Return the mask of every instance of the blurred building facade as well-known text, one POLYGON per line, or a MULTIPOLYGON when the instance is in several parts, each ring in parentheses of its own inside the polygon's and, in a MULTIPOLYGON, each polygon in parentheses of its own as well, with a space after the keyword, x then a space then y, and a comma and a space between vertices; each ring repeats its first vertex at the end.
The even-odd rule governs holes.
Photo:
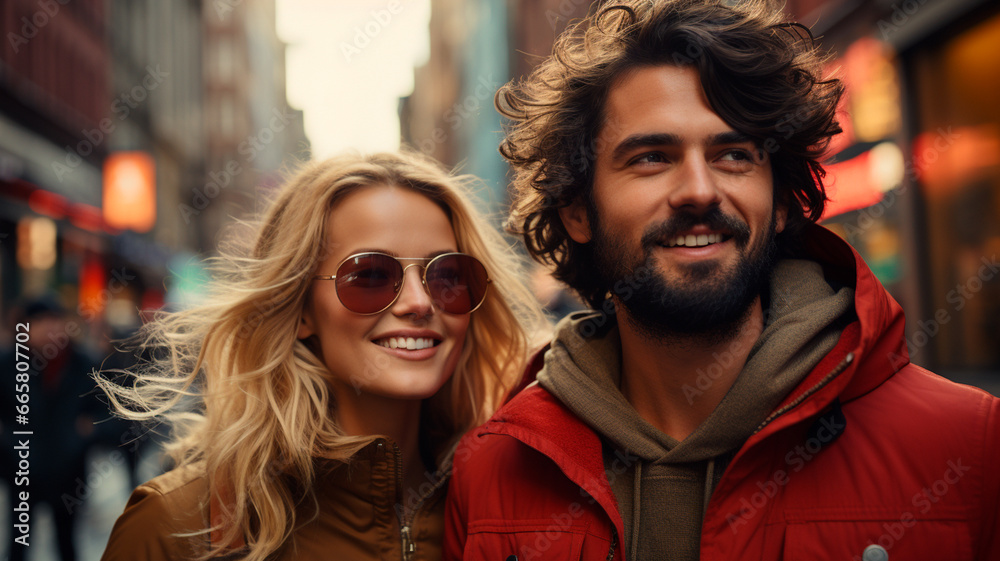
POLYGON ((266 191, 276 185, 282 168, 298 159, 308 159, 309 147, 304 131, 302 112, 288 106, 285 89, 285 45, 275 34, 275 0, 253 2, 221 0, 205 3, 203 9, 205 34, 204 61, 206 163, 208 172, 199 186, 189 192, 190 199, 188 211, 192 223, 197 216, 203 239, 214 248, 223 227, 232 216, 254 211, 267 195, 266 191))
POLYGON ((435 158, 460 172, 472 174, 482 179, 483 188, 479 198, 483 211, 494 219, 495 225, 499 226, 506 206, 506 165, 496 150, 502 137, 500 117, 493 108, 493 98, 497 89, 510 79, 509 55, 513 48, 509 35, 509 8, 507 0, 431 0, 430 57, 424 66, 416 70, 414 92, 400 103, 400 118, 403 143, 435 158))
POLYGON ((448 113, 458 99, 462 91, 461 74, 463 70, 462 51, 468 32, 464 19, 465 0, 431 0, 431 16, 429 24, 430 52, 427 64, 415 70, 415 85, 412 94, 402 99, 400 105, 400 118, 401 136, 403 143, 453 167, 461 157, 460 143, 446 118, 448 113))
MULTIPOLYGON (((570 20, 585 16, 590 4, 583 0, 431 0, 430 55, 427 63, 415 71, 414 92, 400 102, 401 137, 403 144, 434 157, 449 167, 480 177, 483 187, 477 200, 495 228, 503 228, 509 208, 508 166, 497 150, 503 135, 503 122, 494 106, 494 95, 501 86, 515 77, 527 75, 536 64, 551 52, 553 41, 570 20)), ((532 263, 530 280, 542 304, 556 320, 581 306, 578 300, 555 281, 543 266, 532 263)))
POLYGON ((848 92, 840 110, 845 132, 833 141, 828 179, 834 210, 827 213, 826 224, 854 245, 906 311, 908 348, 912 359, 950 377, 993 389, 1000 387, 1000 109, 993 94, 1000 86, 1000 4, 976 0, 919 0, 864 2, 845 0, 790 0, 785 7, 795 18, 810 26, 824 47, 835 53, 828 70, 845 81, 848 92))
POLYGON ((137 309, 159 308, 175 286, 185 285, 185 270, 198 279, 197 255, 214 252, 220 227, 230 217, 254 210, 261 185, 273 184, 289 153, 309 157, 301 112, 289 108, 285 98, 284 46, 276 37, 273 0, 249 3, 232 0, 159 2, 154 0, 8 0, 0 6, 0 160, 0 310, 4 318, 17 298, 54 291, 97 334, 112 328, 127 331, 138 323, 137 309))
MULTIPOLYGON (((993 388, 1000 388, 1000 107, 994 99, 1000 85, 1000 4, 983 0, 788 0, 785 7, 791 17, 809 26, 833 56, 826 71, 843 79, 848 90, 839 112, 845 131, 830 144, 827 184, 831 203, 823 222, 853 244, 907 312, 907 342, 913 360, 952 377, 993 388)), ((473 78, 484 69, 507 64, 505 81, 526 76, 542 58, 550 54, 553 40, 572 21, 586 16, 592 5, 586 0, 433 0, 431 61, 416 73, 415 93, 402 103, 403 140, 449 163, 490 161, 488 166, 468 166, 471 173, 486 173, 497 198, 505 197, 506 179, 497 151, 499 123, 488 99, 483 105, 488 113, 438 142, 420 143, 438 129, 446 130, 448 110, 475 93, 473 78), (507 26, 503 41, 491 35, 498 24, 507 26), (477 15, 491 13, 486 23, 477 15)), ((794 114, 780 126, 795 127, 794 114)))

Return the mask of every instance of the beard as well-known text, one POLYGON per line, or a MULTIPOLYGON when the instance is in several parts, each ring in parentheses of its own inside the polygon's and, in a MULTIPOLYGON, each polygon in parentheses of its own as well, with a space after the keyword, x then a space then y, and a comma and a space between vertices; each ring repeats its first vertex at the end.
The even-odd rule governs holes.
POLYGON ((738 218, 724 214, 717 207, 703 214, 680 213, 659 224, 650 226, 643 234, 639 250, 630 248, 623 238, 602 230, 597 212, 591 212, 590 219, 593 227, 593 251, 599 274, 617 302, 627 311, 627 321, 641 334, 651 340, 676 339, 696 339, 704 344, 711 345, 731 340, 750 316, 753 304, 767 287, 778 256, 774 212, 758 240, 752 240, 749 226, 738 218), (714 260, 710 260, 677 266, 677 279, 669 281, 654 257, 654 251, 681 232, 704 224, 713 230, 729 232, 738 251, 738 262, 729 268, 714 260))

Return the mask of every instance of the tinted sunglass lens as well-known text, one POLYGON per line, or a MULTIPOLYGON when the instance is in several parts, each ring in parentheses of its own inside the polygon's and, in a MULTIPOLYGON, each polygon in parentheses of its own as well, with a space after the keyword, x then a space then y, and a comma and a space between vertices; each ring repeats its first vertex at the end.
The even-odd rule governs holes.
POLYGON ((339 299, 346 308, 357 313, 368 314, 380 311, 386 307, 394 300, 402 278, 402 268, 396 260, 386 255, 374 254, 364 254, 354 257, 343 263, 337 271, 336 288, 339 299))
POLYGON ((426 274, 428 290, 436 306, 443 311, 454 314, 468 313, 479 306, 485 297, 488 281, 488 274, 484 266, 474 257, 461 254, 440 256, 429 265, 426 274))

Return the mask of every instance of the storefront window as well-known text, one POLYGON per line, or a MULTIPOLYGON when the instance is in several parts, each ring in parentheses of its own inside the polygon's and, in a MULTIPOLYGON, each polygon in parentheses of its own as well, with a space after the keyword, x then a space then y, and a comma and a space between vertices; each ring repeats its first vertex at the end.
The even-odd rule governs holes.
POLYGON ((923 332, 926 349, 919 349, 918 361, 943 371, 982 371, 1000 368, 1000 104, 996 95, 1000 88, 1000 15, 994 15, 955 37, 920 48, 910 59, 913 80, 917 131, 912 143, 912 160, 915 164, 925 220, 921 247, 925 248, 922 280, 923 318, 908 318, 911 327, 923 332))

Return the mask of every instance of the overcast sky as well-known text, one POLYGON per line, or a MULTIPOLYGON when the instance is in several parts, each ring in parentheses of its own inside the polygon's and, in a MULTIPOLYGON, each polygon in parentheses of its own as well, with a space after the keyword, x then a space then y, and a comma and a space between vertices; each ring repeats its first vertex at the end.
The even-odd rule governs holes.
POLYGON ((346 149, 357 149, 365 152, 396 149, 399 145, 398 103, 400 97, 411 93, 413 86, 413 69, 426 61, 429 49, 428 28, 430 13, 430 0, 277 0, 277 28, 279 36, 287 42, 287 87, 289 104, 304 111, 306 133, 312 144, 314 157, 322 158, 346 149))

